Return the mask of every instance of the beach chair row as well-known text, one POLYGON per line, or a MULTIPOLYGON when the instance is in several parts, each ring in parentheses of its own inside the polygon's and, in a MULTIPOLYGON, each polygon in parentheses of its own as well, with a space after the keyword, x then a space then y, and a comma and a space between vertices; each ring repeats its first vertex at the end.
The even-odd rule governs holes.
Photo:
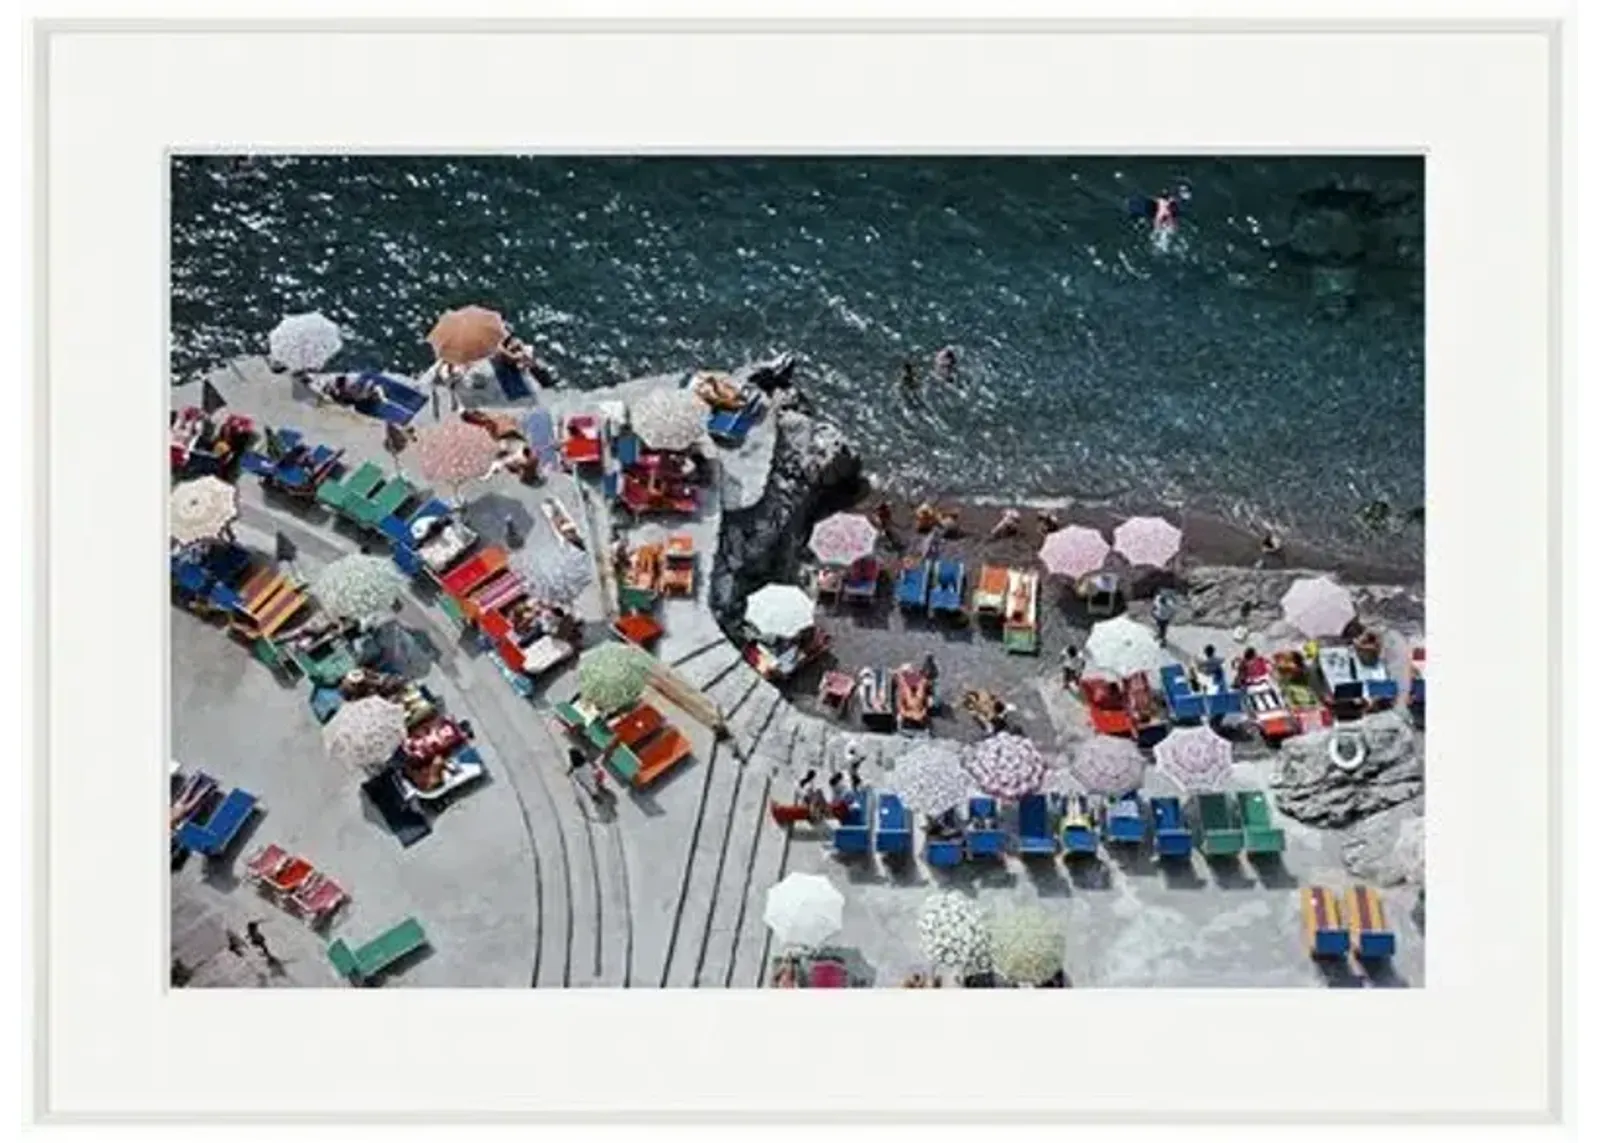
POLYGON ((1308 955, 1317 960, 1340 960, 1352 955, 1362 961, 1382 961, 1393 957, 1396 947, 1395 933, 1387 920, 1380 893, 1368 886, 1356 885, 1346 890, 1342 897, 1333 890, 1322 886, 1305 886, 1301 892, 1303 935, 1308 955))
POLYGON ((892 671, 884 668, 864 667, 854 675, 836 670, 827 671, 819 682, 818 696, 823 706, 840 718, 847 717, 853 702, 859 709, 863 725, 873 731, 892 732, 898 729, 920 730, 926 728, 937 701, 933 680, 912 664, 903 664, 892 671))
POLYGON ((644 543, 631 552, 625 573, 618 585, 620 606, 624 612, 650 612, 661 597, 693 597, 695 587, 697 553, 692 536, 684 532, 667 536, 663 543, 644 543))
POLYGON ((571 738, 597 750, 602 761, 620 781, 636 789, 647 788, 692 756, 692 744, 682 732, 670 724, 655 706, 642 701, 609 716, 578 700, 553 704, 553 710, 559 723, 571 738))
POLYGON ((273 843, 263 847, 247 859, 244 866, 246 879, 281 907, 305 920, 314 927, 322 926, 350 899, 347 891, 332 877, 316 869, 312 862, 273 843))

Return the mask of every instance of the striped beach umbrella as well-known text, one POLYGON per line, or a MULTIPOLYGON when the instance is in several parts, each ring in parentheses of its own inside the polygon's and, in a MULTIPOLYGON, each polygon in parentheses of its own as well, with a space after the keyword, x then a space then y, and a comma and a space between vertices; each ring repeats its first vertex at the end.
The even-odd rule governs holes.
POLYGON ((1038 905, 1025 905, 1005 910, 996 917, 992 926, 993 959, 995 971, 1014 983, 1038 986, 1064 969, 1065 928, 1058 916, 1038 905))
POLYGON ((1133 517, 1118 525, 1113 532, 1113 548, 1135 566, 1165 567, 1177 554, 1182 544, 1182 531, 1165 519, 1158 517, 1133 517))
POLYGON ((1067 767, 1086 793, 1116 796, 1139 788, 1143 783, 1145 771, 1145 758, 1136 745, 1127 739, 1104 735, 1096 735, 1074 746, 1067 767))
POLYGON ((893 774, 886 784, 912 812, 936 816, 963 804, 975 788, 974 782, 963 766, 959 749, 938 740, 931 740, 915 745, 896 762, 893 774))
POLYGON ((1044 757, 1028 738, 1014 733, 1001 733, 990 736, 967 748, 963 758, 966 771, 980 789, 994 797, 1015 799, 1036 791, 1044 779, 1047 768, 1044 757))
POLYGON ((268 338, 269 354, 272 360, 296 373, 319 369, 331 359, 342 346, 342 336, 338 325, 318 311, 286 316, 270 333, 268 338))
POLYGON ((664 387, 649 391, 633 403, 629 410, 629 422, 635 434, 647 448, 662 451, 682 451, 690 449, 706 436, 709 407, 691 389, 664 387))
POLYGON ((1232 745, 1207 726, 1177 727, 1153 748, 1158 768, 1187 792, 1203 793, 1221 790, 1228 786, 1232 773, 1232 745))
POLYGON ((183 545, 222 536, 238 515, 237 488, 215 476, 208 475, 181 483, 172 490, 169 501, 169 533, 172 539, 183 545))
POLYGON ((343 703, 323 729, 324 744, 331 759, 357 771, 374 769, 386 764, 406 739, 406 711, 398 704, 378 696, 370 696, 343 703))
POLYGON ((1040 560, 1051 574, 1077 579, 1101 567, 1112 549, 1098 530, 1078 525, 1068 526, 1048 534, 1038 554, 1040 560))
POLYGON ((466 366, 490 356, 506 338, 509 332, 500 314, 477 304, 447 311, 439 318, 427 338, 439 359, 452 365, 466 366))
POLYGON ((1282 597, 1281 605, 1286 621, 1310 638, 1339 636, 1355 617, 1355 606, 1347 590, 1327 576, 1298 579, 1282 597))
POLYGON ((321 606, 334 616, 366 623, 374 623, 388 616, 399 598, 402 580, 390 561, 379 557, 363 554, 349 554, 335 560, 324 568, 311 583, 311 592, 321 606))
POLYGON ((967 972, 988 972, 993 968, 992 939, 986 919, 975 904, 968 898, 956 892, 946 891, 933 894, 924 902, 918 921, 918 930, 925 956, 935 964, 967 972))
POLYGON ((419 472, 424 480, 456 487, 464 483, 487 476, 499 453, 499 445, 489 432, 480 426, 459 420, 450 420, 420 428, 411 450, 419 472))
POLYGON ((812 529, 809 547, 822 563, 830 565, 848 565, 875 552, 879 535, 878 530, 867 517, 857 513, 836 513, 821 521, 812 529))

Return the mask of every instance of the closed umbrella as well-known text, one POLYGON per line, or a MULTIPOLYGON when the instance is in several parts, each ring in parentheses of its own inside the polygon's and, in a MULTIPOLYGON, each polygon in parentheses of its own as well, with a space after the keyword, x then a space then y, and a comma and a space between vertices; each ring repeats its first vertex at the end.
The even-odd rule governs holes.
POLYGON ((378 696, 371 696, 344 703, 323 728, 324 743, 330 758, 358 771, 384 766, 405 740, 407 728, 406 711, 398 704, 378 696))
POLYGON ((1326 576, 1297 580, 1283 596, 1281 604, 1285 620, 1311 639, 1340 635, 1355 617, 1355 608, 1352 600, 1345 588, 1326 576))
POLYGON ((919 918, 918 929, 924 953, 932 963, 970 973, 990 971, 993 966, 991 933, 983 915, 972 901, 959 893, 947 891, 933 894, 925 901, 919 918))
POLYGON ((390 561, 366 554, 350 554, 337 559, 325 567, 312 581, 311 592, 324 609, 338 617, 366 623, 375 623, 390 614, 399 595, 402 582, 390 561))
POLYGON ((1116 796, 1139 788, 1144 781, 1145 759, 1137 746, 1127 739, 1096 734, 1073 748, 1068 768, 1086 793, 1116 796))
POLYGON ((1136 673, 1157 671, 1167 660, 1167 656, 1160 646, 1153 631, 1125 615, 1095 623, 1085 645, 1085 654, 1092 672, 1123 678, 1136 673))
POLYGON ((287 316, 270 332, 268 340, 270 358, 294 372, 304 372, 322 368, 342 347, 342 337, 338 325, 318 311, 287 316))
POLYGON ((767 584, 746 599, 745 620, 761 635, 781 639, 793 638, 812 626, 814 622, 814 600, 798 586, 786 584, 767 584))
POLYGON ((418 470, 425 480, 457 487, 466 482, 487 476, 499 453, 499 445, 488 431, 478 425, 458 420, 452 420, 424 427, 419 431, 413 447, 418 470))
POLYGON ((680 388, 659 388, 650 391, 634 402, 629 410, 629 422, 635 434, 647 448, 663 451, 683 451, 692 448, 706 436, 709 408, 692 390, 680 388))
POLYGON ((491 355, 507 337, 509 331, 499 313, 477 305, 471 305, 448 311, 440 317, 427 338, 439 359, 453 365, 466 366, 491 355))
POLYGON ((780 944, 811 948, 821 946, 842 929, 844 897, 824 876, 792 872, 779 883, 768 890, 763 920, 780 944))
POLYGON ((964 758, 966 771, 984 792, 999 798, 1015 799, 1036 791, 1044 779, 1047 767, 1043 756, 1029 739, 1015 733, 1000 733, 984 739, 967 749, 964 758))
POLYGON ((214 476, 204 476, 178 484, 171 492, 169 502, 169 535, 181 545, 221 537, 238 514, 236 487, 214 476))
POLYGON ((592 558, 585 552, 564 543, 547 543, 520 549, 512 558, 512 568, 525 579, 532 595, 539 600, 558 606, 567 606, 577 599, 594 578, 595 570, 592 558))
POLYGON ((857 513, 836 513, 821 521, 813 528, 810 539, 810 549, 822 563, 830 565, 847 565, 874 553, 878 539, 878 530, 866 517, 857 513))
POLYGON ((1028 905, 1005 910, 995 920, 992 927, 993 958, 995 971, 1014 983, 1038 986, 1064 970, 1065 929, 1057 916, 1038 905, 1028 905))
POLYGON ((1165 519, 1158 517, 1133 517, 1118 525, 1113 532, 1114 549, 1135 566, 1165 567, 1177 554, 1182 543, 1182 531, 1165 519))
POLYGON ((916 744, 898 760, 888 785, 913 812, 936 816, 964 804, 974 788, 973 780, 963 767, 960 754, 956 748, 935 740, 916 744))
POLYGON ((1039 552, 1039 558, 1051 574, 1078 578, 1100 568, 1112 549, 1098 530, 1078 525, 1070 525, 1051 533, 1046 538, 1039 552))
POLYGON ((1153 751, 1158 768, 1187 792, 1201 793, 1218 791, 1226 787, 1232 776, 1232 745, 1207 726, 1193 726, 1175 729, 1156 745, 1153 751))
POLYGON ((649 678, 651 661, 645 653, 632 645, 620 643, 605 643, 585 653, 579 663, 578 681, 581 697, 603 712, 611 712, 638 701, 649 678))

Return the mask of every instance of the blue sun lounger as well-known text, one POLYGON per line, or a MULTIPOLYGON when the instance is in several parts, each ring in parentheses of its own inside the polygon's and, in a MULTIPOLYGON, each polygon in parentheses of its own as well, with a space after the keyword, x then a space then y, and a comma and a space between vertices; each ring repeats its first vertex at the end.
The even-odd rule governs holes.
POLYGON ((1137 846, 1143 843, 1146 830, 1143 803, 1136 792, 1130 792, 1107 802, 1103 815, 1102 831, 1107 844, 1130 846, 1137 846))
POLYGON ((1180 800, 1170 795, 1150 799, 1150 808, 1154 834, 1155 850, 1158 857, 1165 859, 1188 860, 1192 851, 1192 835, 1186 823, 1180 800))
POLYGON ((966 839, 968 856, 975 858, 982 857, 1003 858, 1007 848, 1007 834, 998 824, 998 812, 994 798, 983 796, 970 799, 968 809, 970 823, 966 839), (996 823, 992 825, 979 824, 988 822, 996 823))
POLYGON ((223 855, 258 807, 258 798, 242 789, 236 788, 228 793, 213 811, 205 822, 186 821, 180 826, 175 840, 179 847, 213 858, 223 855))
POLYGON ((875 842, 876 853, 892 855, 906 855, 914 851, 910 816, 897 794, 885 793, 878 796, 876 812, 877 824, 875 842))
POLYGON ((1022 857, 1039 856, 1054 856, 1057 851, 1056 839, 1052 827, 1049 800, 1045 795, 1036 793, 1023 796, 1018 805, 1018 827, 1017 850, 1022 857))
POLYGON ((959 613, 964 610, 965 565, 958 560, 944 559, 936 562, 929 602, 930 609, 937 613, 959 613))
POLYGON ((1169 664, 1161 668, 1160 677, 1164 695, 1173 722, 1198 723, 1205 719, 1207 712, 1205 697, 1193 691, 1184 668, 1177 664, 1169 664))
POLYGON ((337 686, 313 685, 309 698, 312 713, 319 723, 326 723, 342 704, 343 700, 337 686))
POLYGON ((496 356, 490 360, 497 380, 507 400, 518 401, 532 396, 532 391, 522 370, 503 357, 496 356))
POLYGON ((870 807, 866 794, 854 793, 847 799, 848 807, 844 815, 835 826, 833 833, 833 850, 839 854, 854 855, 870 853, 872 849, 872 831, 868 813, 870 807))
POLYGON ((742 444, 761 413, 763 400, 759 393, 754 393, 742 408, 735 411, 724 410, 712 413, 706 425, 712 438, 720 443, 736 446, 742 444))
POLYGON ((950 868, 959 866, 966 857, 966 845, 964 835, 955 837, 927 838, 924 848, 924 857, 928 865, 935 868, 950 868))
POLYGON ((929 590, 932 567, 931 563, 926 561, 907 562, 900 570, 896 588, 896 597, 898 605, 904 610, 923 610, 928 606, 929 590))
POLYGON ((641 450, 639 439, 629 431, 622 431, 612 441, 612 454, 620 466, 625 470, 639 463, 641 450))
POLYGON ((375 415, 384 421, 398 425, 407 425, 428 402, 428 395, 404 381, 376 371, 367 371, 360 375, 360 380, 374 382, 383 394, 383 398, 374 411, 375 415))
POLYGON ((1205 696, 1207 714, 1212 720, 1232 716, 1242 716, 1244 711, 1243 693, 1226 684, 1222 688, 1205 696))
POLYGON ((1086 798, 1080 794, 1068 799, 1068 808, 1062 819, 1061 837, 1063 849, 1068 856, 1097 854, 1099 846, 1099 837, 1086 798))
POLYGON ((556 439, 552 415, 547 408, 535 408, 522 421, 523 434, 542 471, 558 468, 561 462, 561 451, 556 439))

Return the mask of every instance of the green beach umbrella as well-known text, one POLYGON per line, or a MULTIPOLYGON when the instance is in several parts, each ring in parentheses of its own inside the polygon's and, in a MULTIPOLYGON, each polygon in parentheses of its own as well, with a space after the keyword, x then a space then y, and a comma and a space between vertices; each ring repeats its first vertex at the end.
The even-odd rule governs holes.
POLYGON ((1040 906, 1030 905, 1011 909, 1001 914, 994 922, 992 932, 994 968, 1002 975, 1017 984, 1040 985, 1064 968, 1064 928, 1055 916, 1040 906))
POLYGON ((637 701, 649 679, 651 659, 636 647, 621 643, 606 643, 585 653, 579 663, 578 680, 581 697, 602 711, 610 712, 637 701))

